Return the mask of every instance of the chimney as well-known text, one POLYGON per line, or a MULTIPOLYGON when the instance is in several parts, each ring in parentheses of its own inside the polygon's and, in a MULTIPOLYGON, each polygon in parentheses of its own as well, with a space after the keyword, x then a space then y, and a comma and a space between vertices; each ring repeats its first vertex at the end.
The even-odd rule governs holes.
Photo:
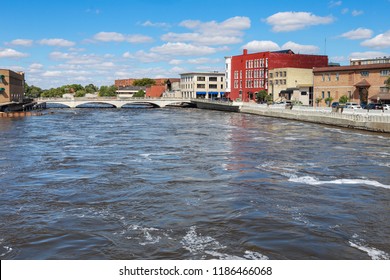
POLYGON ((243 49, 243 55, 247 55, 248 53, 247 49, 243 49))

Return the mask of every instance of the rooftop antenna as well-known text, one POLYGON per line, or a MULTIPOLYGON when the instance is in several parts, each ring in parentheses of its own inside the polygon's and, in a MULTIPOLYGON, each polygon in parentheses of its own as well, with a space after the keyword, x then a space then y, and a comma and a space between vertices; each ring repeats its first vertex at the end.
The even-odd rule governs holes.
POLYGON ((324 51, 324 55, 326 55, 327 51, 327 44, 326 39, 325 37, 324 51))

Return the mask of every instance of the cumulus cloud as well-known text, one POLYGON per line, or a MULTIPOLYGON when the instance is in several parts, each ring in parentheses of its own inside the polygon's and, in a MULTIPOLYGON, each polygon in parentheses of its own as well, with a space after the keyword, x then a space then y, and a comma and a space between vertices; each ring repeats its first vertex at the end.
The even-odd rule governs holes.
POLYGON ((12 41, 6 44, 10 45, 19 46, 29 47, 33 44, 33 40, 27 39, 16 39, 12 41))
POLYGON ((134 35, 126 35, 116 32, 99 32, 93 36, 93 39, 97 41, 106 42, 120 42, 139 43, 143 43, 152 42, 153 40, 151 37, 143 35, 136 34, 134 35))
POLYGON ((27 57, 28 55, 28 54, 20 52, 10 48, 5 48, 7 49, 0 49, 0 58, 18 58, 27 57))
POLYGON ((335 19, 331 16, 321 17, 308 12, 280 12, 268 17, 265 21, 272 26, 273 32, 284 32, 300 30, 305 28, 309 26, 324 24, 331 24, 335 19))
POLYGON ((166 55, 185 56, 190 56, 205 55, 212 54, 216 52, 216 49, 210 47, 204 46, 198 46, 190 44, 182 43, 168 43, 161 46, 159 46, 151 48, 151 51, 155 53, 166 55))
POLYGON ((280 49, 279 45, 272 41, 259 41, 255 40, 250 42, 241 47, 244 49, 246 49, 250 52, 256 52, 269 51, 273 51, 280 50, 280 49))
POLYGON ((381 57, 388 56, 390 55, 383 52, 372 51, 368 51, 366 52, 354 52, 350 54, 350 59, 358 58, 361 59, 367 59, 381 57))
POLYGON ((44 45, 60 47, 71 47, 75 45, 75 43, 74 42, 63 39, 58 38, 55 38, 51 39, 43 39, 38 42, 42 45, 44 45))
POLYGON ((320 50, 319 47, 312 45, 303 45, 295 43, 296 42, 289 41, 282 46, 282 49, 291 49, 293 52, 298 53, 311 54, 315 54, 319 53, 320 50))
POLYGON ((234 44, 242 42, 243 30, 250 28, 251 23, 249 17, 243 17, 237 16, 228 19, 222 22, 211 21, 209 22, 204 22, 197 20, 188 20, 182 21, 179 25, 188 29, 192 30, 192 32, 180 33, 175 33, 171 32, 163 35, 160 39, 170 42, 188 42, 200 45, 215 45, 234 44))
POLYGON ((389 30, 384 33, 378 35, 371 39, 366 40, 361 43, 361 45, 367 47, 380 49, 390 47, 390 30, 389 30))
POLYGON ((281 47, 276 43, 272 41, 252 41, 241 47, 244 49, 246 49, 250 52, 276 51, 284 49, 290 49, 294 52, 297 53, 314 54, 319 52, 320 50, 317 46, 311 45, 304 45, 296 43, 291 41, 287 42, 281 47))
POLYGON ((363 28, 357 28, 357 29, 346 32, 340 35, 340 37, 341 37, 353 40, 366 39, 371 38, 373 34, 373 32, 371 29, 363 28))

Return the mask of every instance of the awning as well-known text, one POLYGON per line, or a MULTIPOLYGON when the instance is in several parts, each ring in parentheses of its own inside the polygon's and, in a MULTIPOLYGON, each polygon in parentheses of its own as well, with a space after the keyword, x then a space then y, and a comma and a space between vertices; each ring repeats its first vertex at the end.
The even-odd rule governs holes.
POLYGON ((5 91, 5 88, 0 88, 0 91, 5 91))
POLYGON ((198 92, 200 91, 196 92, 196 95, 206 95, 206 92, 198 92))
POLYGON ((358 87, 369 87, 371 86, 366 79, 364 79, 362 80, 353 86, 358 87))
POLYGON ((209 92, 209 95, 218 95, 218 92, 209 92))
POLYGON ((390 93, 381 93, 374 95, 368 98, 371 100, 373 100, 377 101, 378 99, 381 100, 390 100, 390 93))

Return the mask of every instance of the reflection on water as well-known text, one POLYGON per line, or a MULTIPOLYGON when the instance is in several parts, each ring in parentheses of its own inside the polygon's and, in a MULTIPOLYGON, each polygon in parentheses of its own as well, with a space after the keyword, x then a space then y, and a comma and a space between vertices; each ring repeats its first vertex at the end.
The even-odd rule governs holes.
POLYGON ((390 222, 388 215, 390 208, 390 137, 385 134, 376 134, 255 116, 220 112, 170 108, 166 109, 74 109, 56 110, 55 114, 17 119, 0 119, 0 245, 0 259, 390 259, 390 222))

